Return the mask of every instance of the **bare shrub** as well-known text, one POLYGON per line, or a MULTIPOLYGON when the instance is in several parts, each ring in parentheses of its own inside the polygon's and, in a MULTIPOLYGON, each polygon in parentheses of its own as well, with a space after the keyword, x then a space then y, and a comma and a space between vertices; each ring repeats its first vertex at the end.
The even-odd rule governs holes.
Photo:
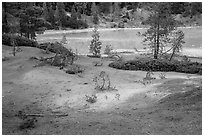
POLYGON ((155 79, 155 78, 151 76, 155 74, 151 71, 147 71, 145 78, 142 79, 146 80, 150 80, 155 79))
POLYGON ((111 83, 109 75, 104 71, 101 71, 99 75, 95 77, 94 76, 93 82, 94 80, 96 87, 94 88, 102 91, 107 90, 116 90, 116 88, 115 87, 111 87, 111 83))
POLYGON ((97 96, 95 95, 90 95, 92 96, 86 95, 85 94, 86 98, 86 101, 90 103, 95 103, 97 100, 97 96))
POLYGON ((190 61, 190 60, 185 54, 182 58, 182 61, 185 63, 189 63, 190 61))
POLYGON ((115 97, 117 100, 120 100, 120 95, 121 94, 117 93, 116 92, 115 97))
POLYGON ((144 85, 151 84, 152 80, 155 79, 157 79, 151 76, 155 74, 151 71, 149 71, 145 74, 147 75, 141 80, 134 81, 137 83, 140 83, 144 85))
POLYGON ((160 73, 160 76, 159 74, 160 79, 166 79, 166 74, 164 73, 160 73))
POLYGON ((113 49, 111 45, 106 45, 104 52, 104 54, 109 55, 111 54, 111 52, 113 49))

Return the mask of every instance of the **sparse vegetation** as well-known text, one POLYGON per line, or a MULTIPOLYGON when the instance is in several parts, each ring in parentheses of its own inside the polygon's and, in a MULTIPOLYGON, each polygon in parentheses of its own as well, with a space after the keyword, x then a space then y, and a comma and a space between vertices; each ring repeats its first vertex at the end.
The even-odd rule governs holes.
POLYGON ((104 71, 101 71, 99 75, 95 77, 94 77, 93 81, 95 82, 95 87, 96 85, 95 89, 102 91, 107 90, 116 90, 116 88, 111 86, 111 83, 109 75, 104 71))
POLYGON ((153 74, 154 76, 154 73, 150 71, 147 71, 145 77, 141 80, 137 80, 133 82, 140 83, 146 86, 147 84, 151 84, 153 79, 157 79, 152 76, 153 74))
POLYGON ((166 79, 166 74, 164 73, 160 73, 160 76, 159 74, 160 79, 166 79))
POLYGON ((104 54, 109 55, 111 55, 111 52, 113 49, 111 45, 106 45, 104 52, 104 54))
MULTIPOLYGON (((74 61, 78 59, 77 55, 73 51, 72 49, 68 49, 63 46, 62 43, 56 42, 54 43, 46 43, 40 44, 40 48, 45 49, 46 52, 52 52, 56 53, 55 56, 50 57, 46 58, 40 58, 34 57, 30 59, 35 59, 40 61, 41 62, 34 66, 35 67, 43 66, 45 65, 49 65, 61 67, 65 67, 71 65, 73 65, 74 61)), ((81 70, 76 67, 72 67, 67 70, 67 73, 73 74, 81 72, 81 70)))
POLYGON ((85 94, 86 100, 87 102, 91 103, 95 103, 97 100, 97 96, 95 95, 90 95, 92 96, 86 95, 85 94))
POLYGON ((197 38, 197 34, 201 35, 201 28, 181 28, 183 32, 175 30, 176 26, 174 21, 185 17, 197 21, 195 17, 202 18, 202 3, 186 2, 175 3, 123 2, 10 2, 2 2, 2 62, 2 106, 2 134, 107 134, 202 134, 202 75, 202 63, 197 63, 203 61, 199 51, 198 57, 181 56, 199 50, 201 37, 197 38), (146 38, 150 45, 142 48, 142 33, 147 29, 146 38), (184 33, 187 47, 179 55, 184 42, 184 33), (85 28, 90 27, 86 30, 71 30, 85 28), (94 27, 91 40, 90 31, 94 27), (102 29, 113 27, 115 29, 102 29), (102 41, 106 47, 102 47, 102 41), (105 48, 104 53, 100 51, 105 48), (175 72, 190 73, 183 74, 175 72), (130 29, 120 29, 126 27, 130 29), (199 42, 194 44, 195 40, 199 42), (91 54, 87 53, 89 49, 91 54), (135 47, 135 51, 131 49, 135 47))
POLYGON ((116 92, 115 97, 117 100, 120 100, 120 95, 121 94, 117 93, 116 92))

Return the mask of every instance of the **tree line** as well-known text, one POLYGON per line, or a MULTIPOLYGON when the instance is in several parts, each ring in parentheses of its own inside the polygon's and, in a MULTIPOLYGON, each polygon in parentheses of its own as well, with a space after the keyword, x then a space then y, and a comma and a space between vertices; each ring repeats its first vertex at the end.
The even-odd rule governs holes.
MULTIPOLYGON (((87 20, 82 19, 82 15, 93 16, 93 22, 96 23, 98 22, 98 15, 105 15, 110 14, 114 19, 118 17, 120 13, 122 8, 126 7, 128 11, 129 10, 136 11, 139 7, 147 10, 151 10, 150 6, 154 3, 148 2, 2 2, 2 14, 3 20, 2 18, 3 31, 4 33, 15 31, 13 32, 19 31, 21 35, 32 38, 34 34, 32 32, 37 31, 44 30, 45 28, 49 29, 70 28, 76 29, 83 28, 88 28, 87 20), (11 24, 8 20, 13 17, 17 18, 19 23, 18 27, 15 23, 11 24), (26 33, 29 28, 30 32, 26 33), (67 14, 71 12, 71 15, 67 14)), ((170 6, 169 11, 172 14, 181 14, 184 16, 189 16, 191 17, 197 14, 202 14, 202 2, 170 2, 165 4, 170 6)))

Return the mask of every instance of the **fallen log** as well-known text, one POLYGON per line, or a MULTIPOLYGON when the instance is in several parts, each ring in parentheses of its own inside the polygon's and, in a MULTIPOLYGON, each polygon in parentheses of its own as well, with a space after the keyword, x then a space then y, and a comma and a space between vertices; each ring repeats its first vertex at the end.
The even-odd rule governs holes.
MULTIPOLYGON (((23 114, 24 117, 47 117, 51 116, 58 117, 65 117, 69 115, 67 114, 23 114)), ((19 116, 18 114, 17 116, 19 116)))

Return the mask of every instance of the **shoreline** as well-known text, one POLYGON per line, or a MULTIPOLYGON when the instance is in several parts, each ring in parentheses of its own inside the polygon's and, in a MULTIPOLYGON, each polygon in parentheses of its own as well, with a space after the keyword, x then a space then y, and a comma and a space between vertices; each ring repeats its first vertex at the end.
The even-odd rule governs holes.
MULTIPOLYGON (((90 32, 94 29, 92 28, 88 28, 86 29, 79 29, 63 30, 47 30, 42 34, 36 34, 38 35, 53 34, 69 33, 79 33, 90 32)), ((98 31, 113 31, 128 30, 136 30, 149 29, 147 28, 99 28, 98 31)), ((191 29, 198 28, 202 28, 202 26, 196 26, 192 27, 178 27, 176 28, 183 29, 191 29)))

